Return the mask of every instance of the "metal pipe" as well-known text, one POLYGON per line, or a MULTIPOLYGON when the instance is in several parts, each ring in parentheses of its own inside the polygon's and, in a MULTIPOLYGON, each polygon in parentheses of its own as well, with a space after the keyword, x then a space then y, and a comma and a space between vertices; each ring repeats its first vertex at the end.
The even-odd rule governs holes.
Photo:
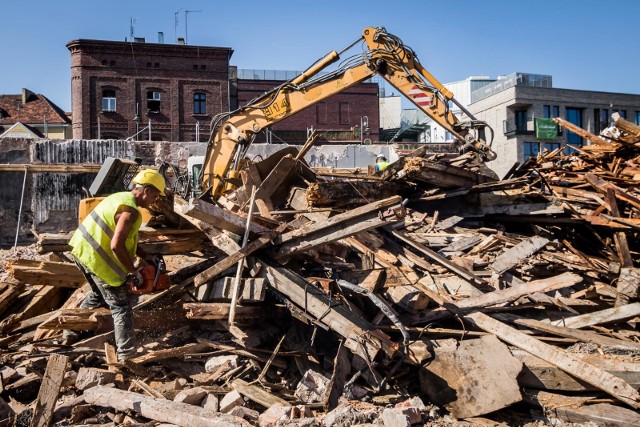
POLYGON ((13 250, 16 251, 20 226, 22 210, 23 206, 24 195, 26 184, 27 174, 28 170, 28 166, 26 164, 25 166, 25 170, 24 174, 22 192, 20 202, 19 212, 17 220, 17 226, 16 233, 13 250))
POLYGON ((310 78, 329 65, 333 63, 339 59, 339 55, 336 51, 332 51, 323 58, 317 63, 313 65, 303 72, 298 76, 291 81, 291 84, 297 85, 306 81, 310 78))

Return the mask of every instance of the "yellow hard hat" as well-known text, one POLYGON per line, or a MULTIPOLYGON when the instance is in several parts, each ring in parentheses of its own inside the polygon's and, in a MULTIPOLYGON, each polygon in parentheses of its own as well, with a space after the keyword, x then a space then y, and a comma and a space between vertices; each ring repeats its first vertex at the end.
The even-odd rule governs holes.
POLYGON ((144 169, 137 173, 133 180, 133 184, 146 185, 150 185, 154 187, 160 191, 161 195, 165 195, 164 188, 165 190, 165 179, 157 170, 153 169, 144 169))

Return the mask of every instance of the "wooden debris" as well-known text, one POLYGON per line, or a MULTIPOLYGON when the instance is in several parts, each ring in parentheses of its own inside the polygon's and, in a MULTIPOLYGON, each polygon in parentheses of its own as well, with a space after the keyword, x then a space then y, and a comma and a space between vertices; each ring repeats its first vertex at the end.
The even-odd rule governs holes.
POLYGON ((173 424, 180 426, 207 427, 249 427, 249 423, 237 417, 224 414, 213 414, 198 406, 149 397, 136 393, 103 386, 97 386, 84 391, 84 397, 87 403, 110 407, 120 411, 132 410, 143 416, 156 421, 173 424))

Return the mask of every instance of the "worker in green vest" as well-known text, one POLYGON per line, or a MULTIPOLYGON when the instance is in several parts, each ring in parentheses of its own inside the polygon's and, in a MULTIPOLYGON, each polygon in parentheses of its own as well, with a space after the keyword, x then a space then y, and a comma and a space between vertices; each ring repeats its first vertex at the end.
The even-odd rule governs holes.
MULTIPOLYGON (((140 268, 135 265, 136 253, 142 255, 137 247, 139 230, 142 219, 140 207, 147 208, 156 202, 158 197, 165 194, 165 178, 155 169, 146 169, 141 171, 134 177, 132 190, 113 194, 105 198, 83 221, 70 240, 73 256, 91 287, 90 291, 79 308, 88 309, 107 306, 112 313, 117 354, 120 361, 132 357, 136 352, 129 281, 136 280, 142 283, 140 268)), ((64 331, 63 338, 67 344, 77 340, 79 335, 71 331, 64 331)))
POLYGON ((390 164, 387 160, 383 153, 377 155, 376 159, 375 170, 376 173, 382 171, 384 171, 390 164))

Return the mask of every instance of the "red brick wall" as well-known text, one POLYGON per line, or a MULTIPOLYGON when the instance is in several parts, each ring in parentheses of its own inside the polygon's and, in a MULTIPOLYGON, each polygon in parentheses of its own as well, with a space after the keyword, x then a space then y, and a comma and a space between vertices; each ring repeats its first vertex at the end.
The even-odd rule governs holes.
MULTIPOLYGON (((379 141, 379 108, 378 93, 379 89, 377 83, 361 83, 335 95, 318 104, 312 105, 298 113, 274 124, 272 130, 276 136, 280 135, 285 142, 292 142, 301 143, 305 141, 294 141, 288 140, 286 132, 291 131, 304 131, 312 127, 319 130, 349 130, 356 126, 359 127, 363 116, 368 118, 370 134, 365 136, 373 141, 379 141)), ((244 106, 250 101, 260 96, 283 83, 281 81, 265 80, 238 80, 238 102, 240 106, 244 106)), ((261 142, 264 138, 258 137, 256 141, 261 142)), ((273 142, 279 142, 278 138, 274 138, 273 142)))
MULTIPOLYGON (((229 109, 229 59, 233 51, 229 48, 147 43, 135 43, 89 40, 75 40, 66 45, 71 53, 73 139, 98 139, 98 126, 102 138, 123 139, 136 134, 136 103, 140 120, 139 129, 146 127, 151 119, 152 140, 179 141, 195 141, 196 121, 200 122, 200 141, 207 141, 211 118, 216 114, 229 109), (102 112, 102 93, 104 89, 116 90, 117 112, 102 112), (147 91, 156 91, 161 93, 160 114, 147 113, 147 91), (206 114, 193 114, 193 95, 198 91, 206 94, 206 114)), ((145 130, 137 139, 147 139, 148 135, 145 130)))

